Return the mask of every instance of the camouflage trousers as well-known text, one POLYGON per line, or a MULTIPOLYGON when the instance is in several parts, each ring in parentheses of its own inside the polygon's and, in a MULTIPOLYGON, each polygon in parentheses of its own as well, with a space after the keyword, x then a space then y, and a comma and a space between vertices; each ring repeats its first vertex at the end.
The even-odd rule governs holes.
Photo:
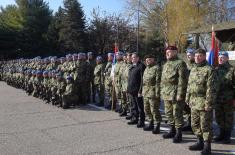
POLYGON ((177 128, 181 128, 183 125, 183 106, 184 106, 183 102, 171 101, 164 101, 165 109, 165 113, 169 122, 169 123, 171 126, 175 126, 177 128))
POLYGON ((162 119, 159 108, 160 108, 160 99, 154 98, 144 97, 144 108, 146 119, 147 121, 152 122, 160 123, 162 119))
POLYGON ((104 104, 104 85, 102 84, 95 84, 95 88, 94 86, 95 90, 96 94, 97 93, 99 98, 99 102, 100 104, 104 104))
POLYGON ((129 106, 128 105, 129 99, 126 91, 122 91, 121 94, 121 108, 124 110, 128 110, 129 106))
POLYGON ((104 100, 105 104, 105 106, 108 105, 106 106, 111 106, 112 102, 112 86, 109 86, 105 85, 105 102, 104 100))
POLYGON ((189 106, 185 103, 184 104, 183 113, 185 117, 185 121, 187 122, 191 121, 191 110, 189 106))
POLYGON ((207 111, 197 110, 192 108, 191 111, 191 126, 194 133, 197 137, 203 137, 203 140, 206 141, 211 142, 212 136, 212 125, 213 113, 212 111, 206 112, 207 111))
POLYGON ((234 119, 233 114, 234 116, 233 111, 233 105, 228 103, 217 103, 215 107, 215 111, 216 121, 220 128, 227 130, 231 130, 233 127, 233 123, 234 119))

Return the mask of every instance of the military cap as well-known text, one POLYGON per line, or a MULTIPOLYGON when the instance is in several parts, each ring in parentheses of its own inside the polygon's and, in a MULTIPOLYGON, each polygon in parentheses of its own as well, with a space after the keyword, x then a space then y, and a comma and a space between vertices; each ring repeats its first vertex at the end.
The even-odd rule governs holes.
POLYGON ((65 79, 69 80, 73 80, 73 77, 70 75, 69 75, 65 77, 67 78, 65 79))
POLYGON ((195 49, 191 48, 187 48, 189 49, 186 49, 186 53, 189 54, 194 54, 195 49))
POLYGON ((229 57, 229 55, 227 51, 220 51, 219 54, 219 56, 224 56, 229 57))
POLYGON ((179 49, 175 46, 168 46, 165 50, 165 51, 170 50, 177 50, 179 49))
POLYGON ((97 56, 96 59, 97 60, 102 61, 103 60, 101 56, 97 56))
POLYGON ((118 56, 123 56, 123 52, 119 51, 115 54, 118 56))
POLYGON ((93 52, 88 52, 87 55, 90 56, 88 55, 93 55, 93 52))
POLYGON ((36 73, 37 75, 41 75, 42 73, 42 71, 41 70, 37 70, 36 73))
POLYGON ((108 53, 108 57, 109 56, 113 57, 115 55, 112 53, 108 53))
POLYGON ((203 49, 200 48, 198 49, 193 53, 197 54, 195 53, 200 53, 206 55, 206 51, 203 49))
POLYGON ((48 71, 47 70, 43 72, 43 75, 48 75, 48 71))

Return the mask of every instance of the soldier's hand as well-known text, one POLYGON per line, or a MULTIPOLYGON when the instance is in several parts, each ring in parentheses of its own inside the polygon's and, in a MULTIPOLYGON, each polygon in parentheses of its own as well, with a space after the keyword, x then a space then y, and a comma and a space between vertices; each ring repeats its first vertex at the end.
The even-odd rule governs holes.
POLYGON ((142 94, 140 93, 138 93, 138 97, 142 97, 142 94))
POLYGON ((176 100, 178 101, 182 101, 183 99, 179 96, 178 95, 176 100))
POLYGON ((206 106, 205 105, 205 110, 206 112, 210 111, 210 108, 206 106))

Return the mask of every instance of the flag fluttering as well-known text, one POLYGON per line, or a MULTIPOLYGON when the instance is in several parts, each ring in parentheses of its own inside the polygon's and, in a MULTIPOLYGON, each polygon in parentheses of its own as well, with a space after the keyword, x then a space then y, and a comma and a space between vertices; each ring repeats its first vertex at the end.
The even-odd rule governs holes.
POLYGON ((211 41, 212 39, 211 44, 211 49, 209 53, 208 60, 209 65, 214 66, 218 65, 218 59, 219 47, 219 43, 217 39, 216 40, 216 36, 213 26, 212 27, 212 34, 211 41))

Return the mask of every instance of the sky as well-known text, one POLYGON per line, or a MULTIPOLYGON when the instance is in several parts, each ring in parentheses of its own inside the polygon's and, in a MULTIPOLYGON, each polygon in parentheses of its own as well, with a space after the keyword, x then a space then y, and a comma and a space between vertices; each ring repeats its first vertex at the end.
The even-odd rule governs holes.
MULTIPOLYGON (((91 13, 93 9, 93 8, 97 8, 99 7, 102 11, 106 11, 108 13, 120 13, 124 10, 124 6, 125 4, 124 0, 79 0, 79 1, 81 4, 85 13, 87 19, 90 18, 91 18, 91 13)), ((57 11, 58 7, 63 5, 63 0, 44 0, 48 2, 50 7, 54 12, 57 11)), ((15 0, 0 0, 0 6, 2 6, 4 7, 9 4, 15 4, 15 0)))

